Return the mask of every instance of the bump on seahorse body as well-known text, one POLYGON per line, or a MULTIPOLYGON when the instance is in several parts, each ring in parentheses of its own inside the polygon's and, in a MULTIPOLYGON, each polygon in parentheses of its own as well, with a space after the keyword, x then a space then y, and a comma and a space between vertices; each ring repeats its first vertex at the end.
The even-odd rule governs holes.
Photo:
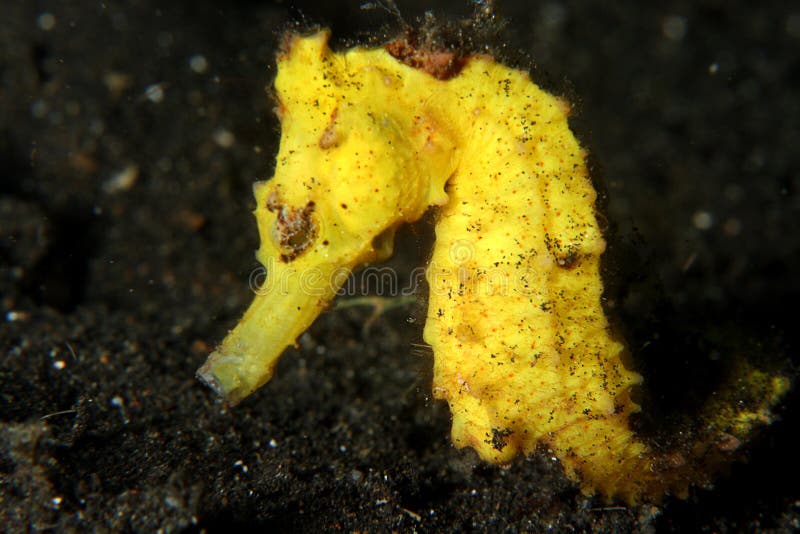
POLYGON ((685 495, 689 486, 728 461, 726 450, 733 450, 770 417, 770 409, 788 388, 788 379, 747 369, 743 376, 759 386, 759 401, 748 410, 724 409, 714 420, 719 432, 679 454, 656 452, 631 429, 630 417, 641 409, 630 393, 642 377, 624 366, 625 346, 612 333, 603 309, 600 259, 606 247, 595 208, 596 194, 587 171, 586 154, 568 127, 569 104, 535 86, 526 73, 502 65, 485 56, 463 56, 451 50, 426 49, 406 37, 379 48, 331 52, 325 31, 307 36, 289 35, 278 57, 277 96, 283 133, 273 178, 254 187, 261 244, 258 255, 269 276, 243 318, 197 374, 234 404, 270 379, 275 362, 328 304, 353 268, 391 255, 394 231, 402 223, 418 220, 430 206, 437 207, 436 240, 426 275, 430 289, 424 337, 434 351, 433 395, 448 402, 453 415, 452 438, 457 447, 469 446, 488 462, 505 463, 544 444, 559 457, 568 476, 580 482, 583 491, 630 501, 659 500, 666 493, 685 495))

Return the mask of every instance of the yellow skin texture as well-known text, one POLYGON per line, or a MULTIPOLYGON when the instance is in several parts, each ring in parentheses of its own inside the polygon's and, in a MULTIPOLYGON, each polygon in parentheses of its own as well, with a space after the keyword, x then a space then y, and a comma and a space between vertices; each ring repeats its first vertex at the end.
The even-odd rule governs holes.
MULTIPOLYGON (((596 194, 590 182, 584 152, 567 125, 568 104, 536 87, 527 74, 480 56, 470 57, 459 74, 446 81, 401 63, 383 49, 354 49, 335 54, 327 48, 327 31, 305 37, 293 36, 278 61, 277 94, 283 134, 273 179, 255 186, 261 246, 257 255, 270 277, 241 321, 197 374, 234 405, 267 381, 278 358, 327 306, 353 268, 391 255, 393 231, 400 224, 419 219, 430 206, 438 206, 436 241, 427 273, 431 293, 424 337, 434 351, 433 395, 448 402, 453 415, 452 440, 457 447, 472 447, 486 462, 505 463, 542 445, 552 450, 584 491, 629 501, 658 500, 667 492, 685 495, 698 457, 710 455, 705 441, 664 468, 664 462, 630 429, 629 416, 641 409, 631 398, 631 389, 642 377, 623 365, 624 344, 612 336, 601 305, 600 257, 606 246, 595 215, 596 194), (305 230, 287 236, 280 215, 307 224, 305 230)), ((735 431, 743 440, 754 426, 769 419, 769 408, 789 386, 787 380, 758 375, 765 400, 750 412, 729 410, 715 421, 721 431, 735 431)))

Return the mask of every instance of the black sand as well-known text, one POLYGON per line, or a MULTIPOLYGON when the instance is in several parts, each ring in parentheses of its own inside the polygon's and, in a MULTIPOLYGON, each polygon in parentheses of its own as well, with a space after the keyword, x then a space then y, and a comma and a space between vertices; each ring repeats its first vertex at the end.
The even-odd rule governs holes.
MULTIPOLYGON (((669 499, 661 506, 610 506, 582 495, 545 452, 502 469, 482 464, 473 453, 450 447, 448 407, 430 400, 430 353, 419 347, 425 302, 384 313, 366 333, 367 307, 326 312, 282 360, 271 383, 231 411, 193 378, 195 370, 249 304, 248 275, 256 267, 251 182, 269 177, 279 135, 264 88, 270 85, 279 37, 302 12, 310 23, 332 26, 338 41, 369 36, 393 19, 382 10, 361 11, 356 1, 322 9, 305 0, 296 9, 283 2, 53 2, 5 0, 0 8, 0 498, 0 530, 215 531, 237 526, 286 531, 692 531, 792 530, 800 526, 797 394, 789 395, 777 421, 742 451, 748 458, 684 501, 669 499)), ((577 102, 576 131, 592 153, 596 176, 608 188, 610 232, 608 271, 615 313, 650 388, 650 426, 672 419, 674 406, 689 410, 714 389, 728 355, 738 352, 767 361, 796 360, 800 197, 800 8, 713 1, 645 5, 639 2, 505 3, 509 59, 525 65, 517 49, 534 58, 534 79, 577 102)), ((402 236, 394 263, 406 269, 423 263, 430 220, 402 236)), ((437 2, 442 18, 468 16, 467 2, 437 2)), ((417 2, 400 6, 409 22, 423 12, 417 2)))

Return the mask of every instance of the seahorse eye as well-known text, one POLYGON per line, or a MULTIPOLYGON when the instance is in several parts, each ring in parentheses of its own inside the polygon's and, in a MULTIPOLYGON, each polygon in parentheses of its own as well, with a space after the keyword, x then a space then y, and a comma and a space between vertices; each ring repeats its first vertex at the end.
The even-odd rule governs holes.
POLYGON ((317 233, 317 226, 313 217, 313 213, 315 205, 314 201, 309 201, 304 207, 300 208, 291 207, 272 202, 268 206, 269 211, 277 211, 278 214, 271 232, 271 240, 281 252, 280 259, 285 262, 291 262, 308 248, 315 240, 317 233))

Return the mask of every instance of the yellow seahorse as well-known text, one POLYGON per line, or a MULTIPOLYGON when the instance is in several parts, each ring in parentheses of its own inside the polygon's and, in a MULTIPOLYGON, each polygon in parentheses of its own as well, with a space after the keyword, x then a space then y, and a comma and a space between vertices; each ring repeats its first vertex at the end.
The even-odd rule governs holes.
MULTIPOLYGON (((402 38, 376 49, 355 48, 339 54, 329 50, 326 30, 309 36, 290 35, 279 58, 276 85, 282 134, 274 178, 255 185, 256 215, 262 242, 257 257, 267 270, 267 279, 243 318, 197 374, 234 405, 270 379, 276 360, 330 303, 354 267, 386 258, 392 253, 394 230, 402 223, 418 220, 430 206, 438 206, 435 247, 426 273, 431 292, 424 336, 434 353, 434 395, 448 402, 453 413, 452 440, 457 447, 471 446, 486 461, 503 464, 541 444, 550 448, 586 492, 633 501, 658 500, 666 493, 686 494, 688 485, 726 460, 724 452, 708 438, 680 453, 657 454, 631 430, 629 417, 640 409, 630 391, 642 378, 623 364, 624 344, 612 335, 601 305, 600 257, 606 247, 595 213, 596 194, 589 179, 584 152, 568 127, 569 104, 534 85, 527 73, 501 65, 487 56, 460 57, 452 52, 423 49, 402 38)), ((757 424, 769 421, 771 407, 789 387, 788 379, 745 367, 739 378, 758 391, 756 403, 734 410, 721 408, 713 420, 719 433, 744 441, 757 424)))

